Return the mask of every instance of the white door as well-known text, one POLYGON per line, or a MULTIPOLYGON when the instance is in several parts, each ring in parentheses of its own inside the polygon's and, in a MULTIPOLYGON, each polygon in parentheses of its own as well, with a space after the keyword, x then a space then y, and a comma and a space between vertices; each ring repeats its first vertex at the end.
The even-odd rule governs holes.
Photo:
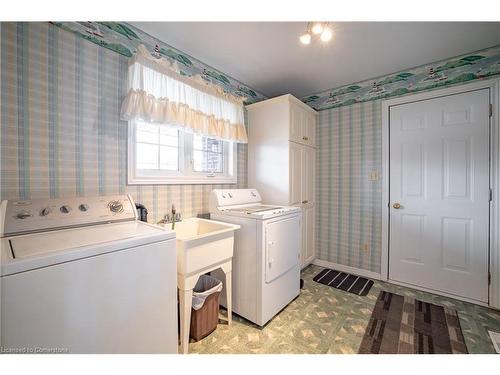
POLYGON ((489 89, 475 91, 390 107, 390 214, 389 279, 482 302, 488 302, 489 210, 489 89))
POLYGON ((299 266, 300 246, 299 242, 301 239, 299 215, 293 215, 266 223, 265 231, 266 261, 266 282, 269 283, 278 278, 293 268, 299 266))

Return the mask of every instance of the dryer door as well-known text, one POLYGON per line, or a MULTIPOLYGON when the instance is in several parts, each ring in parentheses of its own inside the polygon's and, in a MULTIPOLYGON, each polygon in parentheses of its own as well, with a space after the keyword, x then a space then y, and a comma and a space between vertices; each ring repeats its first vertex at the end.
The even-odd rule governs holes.
POLYGON ((294 215, 271 221, 266 223, 265 230, 266 262, 265 266, 266 270, 265 274, 266 278, 266 283, 269 283, 281 276, 291 269, 298 266, 299 262, 300 246, 300 236, 301 236, 299 215, 294 215))

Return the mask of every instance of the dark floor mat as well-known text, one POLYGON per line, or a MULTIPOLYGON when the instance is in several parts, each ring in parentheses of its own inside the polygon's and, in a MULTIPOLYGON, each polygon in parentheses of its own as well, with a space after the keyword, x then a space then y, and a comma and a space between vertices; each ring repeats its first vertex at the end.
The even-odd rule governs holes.
POLYGON ((361 296, 367 295, 373 285, 373 281, 369 279, 362 277, 338 271, 331 269, 324 269, 312 279, 314 281, 338 289, 361 296))
POLYGON ((467 354, 468 352, 456 310, 450 308, 429 303, 411 297, 394 294, 383 290, 379 295, 359 349, 359 353, 364 354, 467 354))

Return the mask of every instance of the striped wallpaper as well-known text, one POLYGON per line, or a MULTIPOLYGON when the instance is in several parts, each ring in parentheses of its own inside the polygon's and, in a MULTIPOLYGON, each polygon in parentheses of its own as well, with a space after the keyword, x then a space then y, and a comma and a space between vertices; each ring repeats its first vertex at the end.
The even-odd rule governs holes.
MULTIPOLYGON (((1 199, 6 199, 102 195, 120 193, 131 193, 135 200, 144 204, 150 210, 149 220, 157 222, 174 202, 179 212, 186 218, 208 211, 208 194, 214 188, 223 185, 160 185, 126 186, 126 160, 127 124, 119 119, 121 102, 126 93, 127 58, 114 52, 91 43, 69 32, 48 23, 1 23, 1 169, 1 199)), ((238 149, 238 182, 236 187, 247 187, 247 146, 239 144, 238 149)))
MULTIPOLYGON (((149 218, 152 223, 158 221, 174 202, 185 218, 208 211, 208 193, 224 185, 158 185, 126 186, 126 160, 127 124, 118 118, 121 101, 126 92, 127 58, 89 42, 74 34, 47 23, 1 23, 0 115, 1 119, 1 199, 98 195, 121 193, 131 193, 135 200, 146 205, 150 212, 149 218)), ((382 187, 380 178, 374 180, 370 178, 373 171, 380 176, 382 161, 381 101, 377 100, 320 111, 317 132, 318 137, 317 164, 317 257, 322 260, 380 273, 381 253, 381 221, 382 187)), ((238 144, 238 184, 224 186, 242 188, 247 186, 247 145, 238 144)))
POLYGON ((317 138, 319 143, 317 153, 317 245, 316 254, 319 259, 343 265, 380 273, 381 255, 381 222, 382 186, 380 178, 374 180, 370 178, 373 171, 380 176, 382 165, 382 132, 381 101, 372 101, 333 109, 320 111, 318 117, 317 138))

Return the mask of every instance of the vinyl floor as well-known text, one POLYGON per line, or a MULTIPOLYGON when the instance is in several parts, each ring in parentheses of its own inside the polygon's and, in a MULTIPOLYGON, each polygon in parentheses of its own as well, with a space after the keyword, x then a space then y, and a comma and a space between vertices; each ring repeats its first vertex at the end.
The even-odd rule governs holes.
MULTIPOLYGON (((500 332, 500 312, 472 304, 383 282, 376 281, 367 296, 359 296, 313 282, 312 278, 323 269, 312 265, 303 270, 302 274, 305 284, 300 295, 266 325, 261 328, 234 314, 232 326, 221 323, 213 333, 199 342, 191 342, 189 346, 190 353, 209 354, 213 353, 222 354, 228 353, 241 354, 277 354, 281 353, 294 354, 352 354, 357 353, 374 305, 380 291, 385 290, 402 295, 412 296, 421 300, 454 308, 458 311, 461 326, 469 353, 495 353, 493 345, 488 334, 488 330, 500 332)), ((221 321, 226 318, 226 311, 221 308, 221 321)))

